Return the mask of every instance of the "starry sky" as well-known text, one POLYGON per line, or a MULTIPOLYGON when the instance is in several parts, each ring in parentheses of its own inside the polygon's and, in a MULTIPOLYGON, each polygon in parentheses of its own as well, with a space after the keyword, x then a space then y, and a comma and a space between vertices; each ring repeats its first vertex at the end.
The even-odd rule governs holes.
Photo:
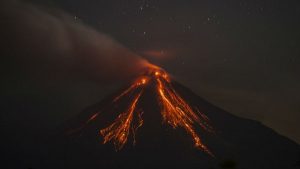
MULTIPOLYGON (((300 80, 299 76, 300 70, 300 2, 296 0, 283 1, 279 0, 234 0, 228 1, 214 0, 89 0, 32 0, 27 2, 42 6, 48 9, 59 9, 69 14, 74 22, 82 22, 98 31, 110 36, 133 52, 164 68, 180 82, 190 88, 196 93, 210 102, 236 115, 257 120, 295 141, 300 143, 299 123, 300 115, 300 80)), ((81 80, 64 82, 54 81, 46 84, 26 79, 23 73, 13 72, 8 71, 3 77, 6 82, 5 95, 10 98, 10 105, 19 104, 25 107, 37 106, 34 110, 30 109, 27 115, 14 114, 18 109, 6 114, 8 124, 21 122, 23 126, 32 129, 37 125, 48 129, 79 113, 83 108, 99 101, 120 86, 122 82, 106 85, 99 85, 95 82, 81 80), (24 124, 24 117, 29 123, 24 124), (12 118, 16 122, 9 122, 12 118)))

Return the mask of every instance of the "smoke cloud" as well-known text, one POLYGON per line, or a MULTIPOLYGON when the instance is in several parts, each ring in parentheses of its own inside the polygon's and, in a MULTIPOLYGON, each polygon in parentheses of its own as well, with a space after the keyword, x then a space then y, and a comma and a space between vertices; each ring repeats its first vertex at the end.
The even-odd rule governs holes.
POLYGON ((123 79, 134 76, 144 70, 148 64, 148 62, 130 51, 107 35, 99 32, 77 20, 69 15, 59 10, 50 9, 24 2, 14 1, 6 1, 1 3, 1 38, 0 43, 3 48, 1 53, 4 58, 5 67, 6 71, 14 72, 18 71, 35 78, 53 79, 62 78, 87 78, 105 83, 123 79))

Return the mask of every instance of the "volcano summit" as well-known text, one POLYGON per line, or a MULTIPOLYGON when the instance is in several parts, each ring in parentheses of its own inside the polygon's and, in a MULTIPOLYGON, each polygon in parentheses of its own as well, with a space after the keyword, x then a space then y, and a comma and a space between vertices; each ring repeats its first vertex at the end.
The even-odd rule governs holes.
MULTIPOLYGON (((157 96, 157 103, 161 108, 160 112, 163 118, 163 122, 168 124, 174 128, 181 127, 192 137, 195 147, 203 151, 212 156, 214 156, 212 152, 203 144, 199 135, 195 130, 195 125, 199 125, 204 131, 213 132, 212 128, 209 124, 209 119, 195 107, 193 108, 176 92, 172 85, 168 74, 164 71, 160 69, 155 69, 153 68, 133 82, 131 85, 113 100, 114 107, 120 105, 120 101, 124 99, 130 100, 130 102, 126 109, 121 112, 112 124, 105 128, 99 130, 104 139, 104 143, 110 142, 110 141, 114 143, 116 150, 120 150, 126 143, 129 135, 132 135, 134 145, 136 142, 135 134, 139 128, 142 127, 143 123, 142 115, 144 111, 142 107, 139 106, 139 102, 147 86, 151 85, 157 96)), ((90 116, 84 125, 87 125, 92 122, 97 121, 98 115, 102 112, 97 112, 90 116)))
POLYGON ((101 102, 88 108, 75 119, 67 123, 57 140, 52 152, 53 160, 58 167, 62 165, 66 168, 183 168, 219 168, 220 161, 233 161, 239 168, 261 168, 265 169, 282 168, 296 168, 300 150, 299 145, 276 133, 272 130, 255 121, 240 118, 232 115, 212 105, 172 79, 164 70, 154 67, 131 82, 122 89, 101 102))

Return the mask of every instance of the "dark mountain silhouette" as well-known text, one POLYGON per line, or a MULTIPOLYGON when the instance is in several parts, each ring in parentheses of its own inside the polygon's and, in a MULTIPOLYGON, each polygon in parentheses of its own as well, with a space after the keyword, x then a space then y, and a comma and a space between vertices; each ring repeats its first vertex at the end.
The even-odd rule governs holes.
POLYGON ((124 148, 116 152, 112 143, 102 144, 103 139, 98 130, 106 127, 113 122, 118 115, 118 110, 124 108, 128 103, 130 95, 122 99, 117 106, 112 103, 113 98, 119 94, 122 90, 108 97, 101 102, 86 109, 77 117, 66 123, 55 137, 47 140, 48 147, 52 147, 43 156, 43 163, 46 163, 47 168, 85 168, 89 169, 110 168, 183 168, 187 169, 192 168, 219 168, 229 166, 245 169, 256 169, 297 168, 297 162, 299 158, 300 149, 299 145, 278 134, 271 129, 255 121, 238 117, 218 108, 196 95, 191 91, 177 82, 171 82, 175 89, 192 107, 196 107, 209 118, 215 131, 215 134, 204 132, 200 129, 196 129, 200 134, 205 145, 214 153, 215 157, 212 157, 200 150, 195 148, 191 139, 185 131, 180 128, 174 129, 166 124, 162 123, 162 120, 155 90, 153 85, 148 85, 138 104, 144 111, 143 115, 144 125, 136 132, 136 145, 132 145, 132 137, 130 137, 124 148), (90 118, 94 113, 100 111, 99 115, 100 116, 86 126, 86 120, 90 118), (230 165, 225 161, 231 161, 230 165))

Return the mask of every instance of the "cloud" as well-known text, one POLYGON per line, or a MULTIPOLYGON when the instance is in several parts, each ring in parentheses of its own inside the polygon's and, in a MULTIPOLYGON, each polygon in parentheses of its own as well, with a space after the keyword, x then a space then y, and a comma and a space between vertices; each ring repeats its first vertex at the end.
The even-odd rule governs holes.
POLYGON ((76 79, 85 78, 104 83, 116 81, 134 76, 144 70, 147 66, 148 62, 132 52, 107 35, 99 32, 67 14, 57 9, 50 9, 23 2, 15 1, 5 1, 1 3, 1 17, 1 41, 2 54, 5 65, 6 72, 22 72, 28 76, 33 76, 34 78, 47 79, 72 78, 76 79))

